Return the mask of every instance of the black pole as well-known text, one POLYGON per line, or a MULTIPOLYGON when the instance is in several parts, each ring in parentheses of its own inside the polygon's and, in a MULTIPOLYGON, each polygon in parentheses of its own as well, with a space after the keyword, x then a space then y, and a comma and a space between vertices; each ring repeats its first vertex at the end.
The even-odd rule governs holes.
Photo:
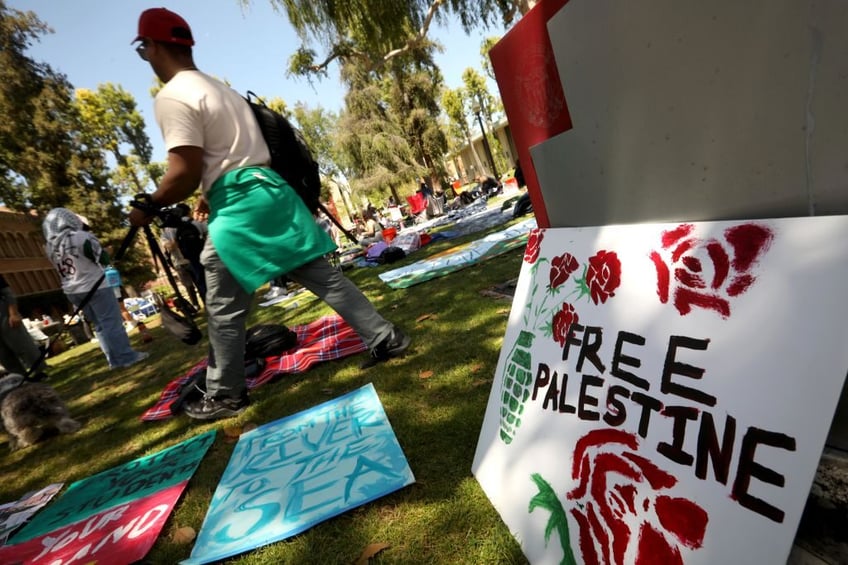
POLYGON ((489 163, 492 169, 495 179, 499 181, 499 175, 496 168, 492 152, 487 138, 486 131, 484 128, 482 119, 479 111, 477 111, 476 114, 481 130, 482 134, 482 139, 489 163))

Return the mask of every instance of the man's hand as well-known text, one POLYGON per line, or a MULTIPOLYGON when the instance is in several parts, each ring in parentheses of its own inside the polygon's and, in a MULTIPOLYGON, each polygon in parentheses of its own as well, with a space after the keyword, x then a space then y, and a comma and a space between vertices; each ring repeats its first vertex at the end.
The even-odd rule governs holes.
POLYGON ((208 202, 205 196, 200 196, 196 202, 194 213, 194 219, 200 221, 207 221, 210 210, 209 207, 208 202))
POLYGON ((148 215, 143 211, 134 207, 129 214, 129 220, 131 225, 135 227, 141 227, 150 224, 155 217, 151 215, 148 215))

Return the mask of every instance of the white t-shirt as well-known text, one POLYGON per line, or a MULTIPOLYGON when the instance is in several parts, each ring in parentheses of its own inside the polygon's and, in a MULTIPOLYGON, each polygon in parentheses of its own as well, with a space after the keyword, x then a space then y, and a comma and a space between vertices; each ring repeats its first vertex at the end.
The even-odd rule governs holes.
POLYGON ((203 147, 202 191, 205 195, 216 180, 225 173, 238 168, 252 165, 265 166, 270 162, 270 154, 251 109, 241 96, 221 81, 195 70, 185 70, 177 73, 156 95, 154 106, 156 120, 162 132, 167 150, 182 146, 203 147))
MULTIPOLYGON (((63 240, 49 259, 53 262, 60 277, 63 291, 67 294, 78 294, 87 293, 98 281, 104 272, 104 268, 99 264, 102 248, 99 242, 91 233, 83 231, 72 232, 72 233, 63 240), (88 241, 94 256, 94 261, 84 255, 84 245, 88 241)), ((106 288, 104 283, 101 288, 106 288)))

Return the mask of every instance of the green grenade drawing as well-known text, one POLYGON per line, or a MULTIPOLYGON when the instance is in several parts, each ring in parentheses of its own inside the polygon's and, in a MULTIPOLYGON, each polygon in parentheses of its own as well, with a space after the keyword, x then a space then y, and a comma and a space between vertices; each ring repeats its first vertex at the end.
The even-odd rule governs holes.
POLYGON ((500 438, 507 444, 511 443, 520 424, 525 404, 530 395, 532 380, 531 353, 530 349, 535 335, 522 329, 508 357, 503 377, 500 417, 500 438))

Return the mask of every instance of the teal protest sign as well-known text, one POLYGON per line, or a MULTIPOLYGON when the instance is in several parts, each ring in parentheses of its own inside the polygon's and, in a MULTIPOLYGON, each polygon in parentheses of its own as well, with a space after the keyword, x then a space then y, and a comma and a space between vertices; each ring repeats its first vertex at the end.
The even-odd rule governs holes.
POLYGON ((13 537, 10 543, 17 544, 79 521, 111 508, 152 494, 189 479, 215 438, 216 431, 212 430, 151 455, 137 459, 125 464, 73 483, 64 495, 35 516, 33 520, 13 537))
POLYGON ((190 558, 183 564, 196 564, 214 562, 300 533, 320 522, 390 493, 414 482, 414 478, 373 386, 369 384, 343 396, 288 417, 265 425, 242 435, 214 495, 190 558))

